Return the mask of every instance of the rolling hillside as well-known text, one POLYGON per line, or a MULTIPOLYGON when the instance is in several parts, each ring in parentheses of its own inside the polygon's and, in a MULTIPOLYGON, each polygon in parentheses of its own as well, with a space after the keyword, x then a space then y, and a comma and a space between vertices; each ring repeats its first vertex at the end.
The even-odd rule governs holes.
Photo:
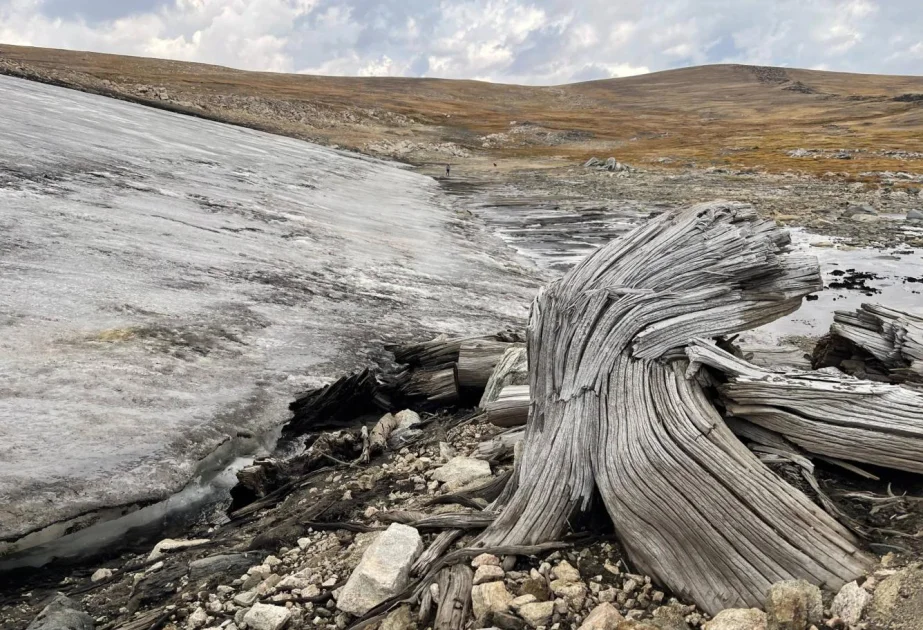
POLYGON ((669 157, 676 163, 761 167, 771 172, 792 169, 818 173, 833 171, 853 174, 876 170, 923 170, 923 135, 923 77, 865 75, 736 65, 702 66, 632 77, 553 87, 532 87, 431 79, 330 77, 250 72, 209 65, 122 56, 0 45, 0 72, 40 80, 312 140, 401 158, 411 162, 477 157, 551 166, 596 155, 615 155, 625 161, 643 163, 669 157), (786 155, 799 147, 814 151, 807 159, 786 155), (836 153, 842 148, 852 151, 849 160, 836 153))

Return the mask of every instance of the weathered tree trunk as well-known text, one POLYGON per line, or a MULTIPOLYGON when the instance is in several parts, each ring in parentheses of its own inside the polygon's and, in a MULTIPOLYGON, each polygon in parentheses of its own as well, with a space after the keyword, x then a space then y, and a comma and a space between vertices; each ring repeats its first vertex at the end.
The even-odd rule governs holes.
POLYGON ((753 366, 702 341, 686 349, 692 361, 718 369, 731 377, 729 382, 720 388, 728 412, 784 436, 807 451, 821 455, 923 474, 923 394, 900 386, 870 382, 826 372, 798 372, 772 373, 753 366))
POLYGON ((502 427, 511 427, 525 425, 528 418, 530 402, 530 391, 528 385, 512 385, 504 388, 497 399, 486 406, 487 420, 494 425, 502 427))
POLYGON ((488 404, 498 399, 503 389, 511 385, 528 385, 528 356, 525 347, 517 344, 508 348, 495 367, 487 383, 479 404, 480 409, 486 409, 488 404))
POLYGON ((763 465, 728 429, 697 381, 685 378, 686 360, 661 360, 696 338, 730 334, 764 324, 797 309, 803 296, 822 287, 816 259, 787 255, 788 235, 742 204, 713 203, 661 216, 598 251, 540 293, 533 305, 528 342, 533 405, 522 453, 509 488, 489 510, 504 510, 478 541, 486 546, 531 544, 558 538, 575 509, 586 508, 597 486, 617 532, 635 566, 712 614, 728 607, 762 606, 767 588, 778 580, 802 578, 834 589, 864 573, 872 561, 858 549, 851 533, 763 465))

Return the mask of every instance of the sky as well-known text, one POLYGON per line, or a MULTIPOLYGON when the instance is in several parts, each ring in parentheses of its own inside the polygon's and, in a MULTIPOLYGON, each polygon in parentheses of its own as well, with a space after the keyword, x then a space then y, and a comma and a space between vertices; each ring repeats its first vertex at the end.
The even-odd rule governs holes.
POLYGON ((743 63, 884 74, 923 74, 923 7, 918 0, 269 0, 0 0, 0 43, 86 50, 211 63, 244 69, 338 75, 465 78, 510 83, 548 85, 631 75, 707 63, 743 63))

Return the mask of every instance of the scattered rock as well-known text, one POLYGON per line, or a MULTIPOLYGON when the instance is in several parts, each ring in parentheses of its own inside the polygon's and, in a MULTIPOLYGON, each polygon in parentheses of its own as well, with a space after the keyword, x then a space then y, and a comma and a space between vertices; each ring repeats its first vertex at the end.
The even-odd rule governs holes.
POLYGON ((410 607, 405 605, 397 608, 390 612, 381 624, 378 630, 409 630, 414 627, 414 622, 411 613, 410 607))
POLYGON ((587 592, 587 586, 582 582, 573 582, 561 580, 554 580, 550 585, 552 592, 557 596, 566 600, 573 609, 578 610, 582 608, 586 598, 587 592))
POLYGON ((447 485, 450 489, 459 488, 478 479, 491 475, 490 464, 486 461, 478 459, 465 457, 454 457, 447 464, 433 471, 433 478, 447 485))
POLYGON ((76 602, 59 592, 51 601, 37 616, 28 627, 27 630, 94 630, 95 625, 93 618, 86 614, 76 602))
POLYGON ((876 588, 869 607, 868 616, 874 627, 891 628, 895 630, 923 630, 923 570, 920 565, 912 565, 885 578, 876 588))
POLYGON ((534 596, 536 601, 547 601, 550 597, 551 592, 546 581, 542 578, 529 578, 524 580, 520 587, 519 592, 520 595, 530 595, 534 596))
POLYGON ((578 570, 565 560, 561 562, 552 569, 552 578, 566 582, 577 582, 581 581, 581 576, 578 570))
POLYGON ((246 613, 243 619, 250 630, 279 630, 288 622, 292 615, 291 610, 285 607, 257 603, 246 613))
POLYGON ((878 215, 877 211, 869 204, 853 204, 855 205, 850 205, 844 213, 845 216, 864 215, 878 215))
POLYGON ((477 569, 482 566, 488 565, 495 566, 500 566, 501 562, 497 556, 485 553, 475 557, 472 561, 471 566, 477 569))
POLYGON ((728 609, 721 612, 712 619, 704 624, 704 630, 766 630, 767 624, 766 614, 762 611, 758 609, 728 609))
POLYGON ((923 220, 923 210, 911 209, 913 210, 908 211, 906 217, 909 220, 923 220))
POLYGON ((767 630, 803 630, 813 624, 819 625, 822 621, 823 611, 822 595, 819 588, 803 580, 792 580, 779 582, 771 586, 768 592, 766 602, 767 630))
POLYGON ((595 607, 591 613, 586 618, 578 630, 616 630, 619 623, 625 619, 612 604, 606 603, 602 603, 595 607))
POLYGON ((855 625, 859 623, 867 606, 871 599, 871 594, 853 581, 843 586, 833 601, 831 607, 831 614, 835 617, 839 617, 842 621, 848 625, 855 625))
POLYGON ((422 552, 424 547, 422 539, 416 529, 405 525, 395 523, 379 535, 364 553, 360 562, 339 594, 337 605, 338 609, 357 615, 362 615, 375 606, 398 593, 406 587, 413 562, 422 552))
POLYGON ((174 552, 206 544, 211 542, 207 539, 183 540, 165 539, 156 544, 156 545, 148 557, 148 561, 153 561, 158 559, 170 552, 174 552))
POLYGON ((186 627, 192 630, 204 627, 208 622, 208 614, 202 607, 198 607, 187 619, 186 627))
POLYGON ((113 574, 112 570, 105 568, 100 568, 92 574, 91 578, 91 582, 96 583, 111 578, 113 574))
POLYGON ((657 608, 653 613, 653 624, 661 630, 689 630, 689 625, 686 623, 685 618, 688 611, 687 608, 679 604, 673 604, 657 608))
POLYGON ((554 613, 554 602, 537 602, 523 605, 519 608, 518 613, 527 624, 534 628, 548 625, 554 613))
POLYGON ((472 599, 472 607, 475 618, 482 623, 487 620, 488 615, 495 613, 502 613, 508 611, 513 600, 513 598, 506 588, 503 582, 490 582, 483 584, 474 586, 471 591, 472 599))
POLYGON ((479 567, 478 567, 474 575, 473 584, 477 585, 492 581, 501 580, 504 578, 505 572, 501 567, 492 565, 484 565, 479 567))
POLYGON ((244 607, 252 606, 257 600, 259 596, 255 588, 253 589, 239 593, 233 598, 233 602, 239 606, 244 607))

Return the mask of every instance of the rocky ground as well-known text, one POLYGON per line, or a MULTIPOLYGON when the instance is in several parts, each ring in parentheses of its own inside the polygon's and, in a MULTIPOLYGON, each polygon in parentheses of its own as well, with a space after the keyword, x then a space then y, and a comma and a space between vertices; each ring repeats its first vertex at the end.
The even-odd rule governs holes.
MULTIPOLYGON (((414 439, 363 463, 358 428, 324 433, 324 442, 339 445, 325 464, 253 505, 226 502, 198 515, 194 524, 160 531, 165 540, 129 539, 127 548, 78 564, 57 563, 43 570, 10 573, 0 577, 0 628, 41 630, 275 630, 305 628, 343 629, 359 625, 368 610, 415 584, 422 589, 424 603, 399 604, 371 623, 388 630, 436 627, 445 620, 424 602, 440 602, 440 583, 426 584, 419 559, 454 516, 479 513, 493 484, 512 468, 511 452, 490 445, 501 431, 465 408, 418 409, 421 426, 414 439)), ((805 171, 714 166, 668 152, 640 162, 624 158, 610 142, 596 164, 582 165, 594 150, 592 135, 524 123, 490 133, 432 133, 432 120, 423 134, 419 117, 375 107, 345 109, 318 102, 273 101, 249 96, 178 91, 149 83, 104 79, 62 71, 49 74, 0 58, 0 71, 258 128, 271 119, 274 131, 334 145, 346 136, 362 151, 408 162, 426 175, 441 176, 445 162, 453 163, 452 179, 441 181, 444 190, 464 198, 459 227, 474 215, 537 264, 536 276, 552 277, 597 246, 621 233, 652 212, 716 198, 747 201, 780 223, 820 235, 810 245, 819 251, 882 248, 912 253, 923 246, 923 174, 903 167, 906 156, 808 148, 784 155, 806 165, 805 171), (817 159, 858 161, 868 155, 895 168, 807 174, 817 159), (538 158, 515 152, 585 142, 580 160, 568 155, 538 158)), ((872 483, 818 466, 818 481, 849 515, 877 533, 866 542, 883 560, 873 573, 835 593, 800 584, 778 584, 768 596, 766 611, 725 611, 712 619, 632 570, 599 512, 593 512, 556 548, 512 555, 463 552, 476 533, 473 529, 451 543, 471 572, 471 609, 459 601, 459 614, 468 628, 626 630, 770 630, 923 628, 923 568, 919 567, 922 518, 918 479, 907 476, 872 483), (841 496, 851 490, 888 498, 879 505, 841 496)), ((828 280, 858 285, 842 290, 863 289, 863 279, 844 270, 828 280)), ((799 475, 779 463, 778 472, 813 496, 799 475)), ((320 436, 306 438, 309 450, 320 436)), ((379 341, 363 338, 367 349, 379 341)))
MULTIPOLYGON (((137 547, 136 552, 98 558, 93 564, 14 574, 0 598, 0 627, 12 630, 108 630, 118 628, 137 630, 272 630, 306 628, 345 630, 367 620, 370 609, 416 585, 424 594, 423 603, 397 603, 362 626, 402 630, 444 627, 444 611, 434 618, 431 602, 439 603, 445 583, 421 581, 421 554, 443 529, 438 518, 471 513, 487 503, 477 493, 510 470, 512 451, 497 447, 496 435, 504 431, 463 410, 434 413, 401 412, 402 425, 416 436, 403 447, 398 444, 367 464, 330 457, 329 465, 305 475, 272 500, 233 510, 229 518, 216 511, 179 537, 137 547)), ((766 610, 726 610, 712 619, 633 570, 607 529, 605 515, 593 511, 556 548, 518 555, 494 555, 475 550, 459 556, 469 568, 471 607, 458 603, 465 627, 509 630, 583 628, 587 630, 803 630, 810 628, 923 628, 923 572, 902 540, 913 534, 896 532, 880 538, 883 553, 896 540, 905 552, 887 553, 873 573, 833 594, 799 582, 776 584, 768 595, 766 610)), ((911 532, 898 514, 916 514, 905 505, 864 512, 863 519, 911 532)), ((354 430, 326 432, 342 458, 362 450, 354 430)), ((477 531, 460 536, 449 549, 465 549, 477 531)), ((825 485, 838 483, 832 474, 822 478, 825 485)))

